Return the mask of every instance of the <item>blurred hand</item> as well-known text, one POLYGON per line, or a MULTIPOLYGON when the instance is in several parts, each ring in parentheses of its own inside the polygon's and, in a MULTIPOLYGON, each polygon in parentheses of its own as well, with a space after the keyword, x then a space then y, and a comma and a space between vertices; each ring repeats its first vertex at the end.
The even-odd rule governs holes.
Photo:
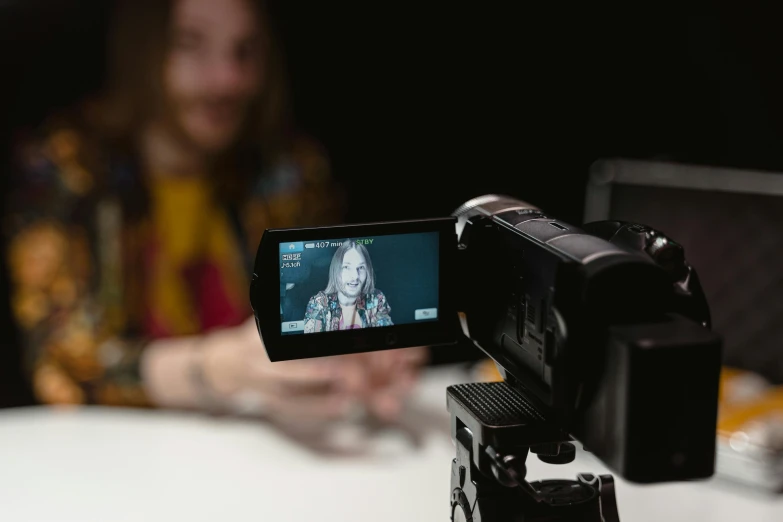
POLYGON ((393 421, 400 413, 417 380, 421 368, 426 360, 427 349, 423 347, 272 363, 268 358, 252 317, 241 326, 208 334, 202 341, 202 360, 205 383, 235 411, 258 412, 284 424, 305 425, 343 418, 357 406, 363 406, 367 413, 385 421, 393 421))
POLYGON ((408 397, 413 390, 422 368, 427 361, 428 353, 427 347, 415 347, 413 348, 399 349, 344 356, 348 358, 356 358, 356 363, 362 370, 364 390, 363 401, 369 413, 384 421, 394 421, 400 414, 408 397))

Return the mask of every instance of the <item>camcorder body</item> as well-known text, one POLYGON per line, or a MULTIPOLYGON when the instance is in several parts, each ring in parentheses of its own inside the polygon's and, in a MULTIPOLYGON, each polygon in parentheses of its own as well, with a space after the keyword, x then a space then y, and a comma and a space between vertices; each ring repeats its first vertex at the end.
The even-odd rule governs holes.
POLYGON ((464 335, 494 360, 506 383, 521 396, 538 423, 570 435, 627 481, 650 483, 708 478, 714 471, 721 340, 710 328, 709 310, 695 270, 688 264, 681 246, 660 232, 638 223, 602 222, 576 227, 548 216, 536 207, 507 196, 487 195, 469 201, 448 218, 329 227, 266 230, 259 246, 251 288, 251 302, 261 337, 271 361, 437 344, 454 344, 464 335))

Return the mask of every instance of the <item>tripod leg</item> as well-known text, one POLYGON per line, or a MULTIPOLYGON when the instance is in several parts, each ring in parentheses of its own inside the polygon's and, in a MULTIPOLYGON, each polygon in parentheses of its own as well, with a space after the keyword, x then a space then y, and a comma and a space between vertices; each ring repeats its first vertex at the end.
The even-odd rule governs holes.
POLYGON ((619 522, 619 512, 617 506, 614 478, 610 475, 604 475, 596 476, 592 474, 586 473, 576 476, 579 482, 592 486, 598 490, 600 497, 601 517, 604 522, 619 522))

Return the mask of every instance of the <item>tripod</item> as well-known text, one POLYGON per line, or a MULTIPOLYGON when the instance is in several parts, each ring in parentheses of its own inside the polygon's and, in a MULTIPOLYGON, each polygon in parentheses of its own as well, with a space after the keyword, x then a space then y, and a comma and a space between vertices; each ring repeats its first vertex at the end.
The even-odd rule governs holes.
POLYGON ((451 487, 451 522, 619 522, 612 475, 579 474, 576 480, 548 480, 527 483, 525 462, 529 453, 537 454, 540 460, 553 464, 564 464, 574 460, 575 450, 567 433, 545 422, 543 418, 518 391, 504 382, 455 385, 447 388, 447 403, 451 416, 451 434, 456 446, 457 455, 452 464, 451 487))

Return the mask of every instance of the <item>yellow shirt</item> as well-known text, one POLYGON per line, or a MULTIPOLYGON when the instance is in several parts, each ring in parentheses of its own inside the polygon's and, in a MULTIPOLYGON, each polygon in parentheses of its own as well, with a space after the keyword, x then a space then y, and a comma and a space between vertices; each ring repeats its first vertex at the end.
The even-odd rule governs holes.
POLYGON ((148 263, 146 280, 148 313, 146 318, 147 334, 151 337, 192 334, 218 327, 238 324, 251 313, 247 296, 248 280, 243 266, 241 248, 224 210, 213 203, 208 180, 202 176, 155 176, 150 187, 151 213, 151 238, 146 255, 148 263))

